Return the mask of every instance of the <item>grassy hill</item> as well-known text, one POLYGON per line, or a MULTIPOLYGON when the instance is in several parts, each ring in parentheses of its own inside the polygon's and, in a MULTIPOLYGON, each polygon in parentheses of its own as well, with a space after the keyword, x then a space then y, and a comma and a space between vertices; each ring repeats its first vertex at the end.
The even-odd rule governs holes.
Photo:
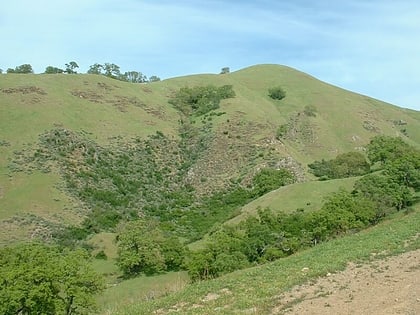
MULTIPOLYGON (((343 270, 349 261, 359 265, 363 263, 370 263, 374 264, 376 260, 420 248, 418 233, 418 226, 420 222, 420 213, 418 208, 409 214, 398 213, 391 219, 365 231, 322 244, 288 257, 264 265, 237 271, 217 279, 198 283, 179 289, 179 291, 157 299, 144 299, 140 302, 131 302, 114 308, 108 305, 102 310, 103 314, 111 313, 120 314, 173 314, 177 313, 190 314, 272 314, 279 304, 284 304, 283 294, 289 291, 293 286, 304 283, 310 285, 315 279, 343 270)), ((319 294, 331 294, 320 289, 319 294)), ((372 285, 376 280, 372 277, 369 280, 372 285)))
POLYGON ((276 292, 308 278, 299 274, 284 281, 280 278, 311 260, 317 266, 309 276, 316 276, 342 268, 345 261, 365 258, 374 250, 388 250, 392 253, 401 251, 400 243, 413 235, 418 216, 418 208, 407 216, 401 214, 361 235, 326 243, 275 263, 234 273, 217 280, 190 286, 185 272, 163 274, 155 278, 143 277, 121 281, 121 273, 115 265, 117 250, 115 242, 116 223, 138 217, 159 218, 167 230, 173 232, 193 248, 200 248, 209 234, 222 224, 235 224, 257 213, 257 209, 268 207, 277 212, 291 213, 298 209, 308 212, 319 209, 325 196, 342 188, 350 191, 357 177, 317 182, 306 166, 316 160, 333 158, 338 154, 350 151, 360 151, 376 135, 398 136, 415 147, 420 147, 420 112, 405 109, 338 88, 291 68, 277 65, 258 65, 227 74, 193 75, 144 84, 131 84, 96 75, 28 75, 14 74, 0 75, 0 245, 31 239, 50 240, 68 227, 84 227, 89 233, 85 246, 94 246, 93 255, 103 250, 109 260, 94 260, 95 269, 106 277, 108 288, 98 299, 104 313, 108 308, 123 313, 144 314, 157 309, 180 309, 184 313, 196 313, 194 305, 199 305, 201 313, 248 311, 252 305, 262 312, 275 303, 272 299, 276 292), (183 88, 231 86, 235 96, 222 99, 219 107, 203 114, 185 113, 172 102, 183 88), (251 190, 254 176, 264 168, 287 168, 296 178, 296 183, 282 187, 261 196, 244 193, 251 190), (281 101, 269 98, 268 89, 280 86, 287 94, 281 101), (160 297, 174 291, 180 292, 152 303, 125 308, 126 304, 160 297), (210 293, 219 297, 205 306, 200 302, 210 293), (248 295, 255 295, 256 299, 248 300, 248 295), (327 268, 325 261, 335 263, 327 268), (256 294, 260 286, 265 290, 256 294), (390 228, 394 234, 386 234, 390 228))
POLYGON ((94 75, 28 75, 10 74, 0 76, 0 198, 1 242, 30 236, 36 229, 44 227, 50 222, 56 224, 80 221, 88 210, 77 198, 63 191, 62 177, 56 167, 48 174, 36 169, 29 172, 12 172, 9 166, 17 151, 34 149, 39 143, 38 137, 46 131, 60 128, 78 133, 100 146, 108 146, 111 140, 120 137, 126 142, 135 137, 146 138, 158 131, 172 139, 180 139, 180 114, 168 101, 181 87, 203 85, 232 85, 236 96, 222 101, 217 115, 206 115, 193 119, 196 129, 207 126, 206 134, 210 135, 203 151, 188 169, 188 182, 200 193, 222 189, 231 181, 238 181, 246 184, 254 173, 262 167, 286 164, 294 169, 302 181, 312 178, 307 172, 306 164, 318 159, 331 158, 342 152, 358 150, 377 134, 400 136, 411 144, 420 145, 420 113, 388 104, 329 85, 301 72, 284 66, 272 65, 258 65, 228 74, 186 76, 148 84, 132 84, 94 75), (280 101, 269 99, 267 91, 272 86, 280 86, 286 91, 286 97, 280 101), (287 131, 281 139, 276 138, 277 129, 282 125, 286 126, 287 131), (304 109, 309 106, 314 110, 314 115, 306 115, 304 109))
POLYGON ((180 113, 167 101, 183 86, 232 85, 236 96, 222 101, 215 115, 206 114, 192 119, 193 127, 207 137, 205 148, 191 164, 188 169, 188 184, 192 185, 199 195, 227 187, 232 180, 246 185, 258 169, 268 166, 287 166, 294 170, 301 182, 312 178, 307 172, 306 164, 317 159, 331 158, 342 152, 358 150, 377 134, 400 136, 410 143, 418 146, 420 142, 419 112, 401 108, 332 86, 291 68, 275 65, 258 65, 228 74, 186 76, 148 84, 132 84, 94 75, 29 75, 9 74, 0 76, 0 215, 1 225, 0 241, 4 242, 29 236, 50 223, 78 223, 89 210, 84 203, 62 189, 63 185, 62 175, 56 166, 49 174, 35 168, 28 172, 13 172, 9 165, 16 157, 16 152, 30 150, 39 146, 39 136, 49 130, 62 129, 78 133, 83 137, 99 146, 108 147, 113 139, 120 138, 127 144, 135 137, 145 139, 159 131, 170 139, 180 139, 180 113), (286 91, 286 97, 279 101, 268 97, 268 88, 279 85, 286 91), (277 129, 283 125, 287 130, 281 138, 276 137, 277 129), (312 109, 313 115, 304 114, 308 106, 312 109))

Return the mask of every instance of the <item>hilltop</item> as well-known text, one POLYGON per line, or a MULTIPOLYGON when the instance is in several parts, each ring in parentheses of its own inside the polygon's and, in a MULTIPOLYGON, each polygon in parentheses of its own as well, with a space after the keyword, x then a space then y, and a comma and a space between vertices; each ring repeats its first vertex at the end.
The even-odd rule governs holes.
POLYGON ((416 145, 420 144, 419 112, 405 109, 335 87, 289 67, 274 65, 258 65, 227 74, 214 75, 210 74, 187 76, 146 84, 131 84, 96 75, 47 75, 29 75, 9 74, 0 76, 0 136, 2 153, 0 159, 0 200, 3 241, 30 235, 38 225, 43 225, 47 221, 58 223, 79 222, 87 210, 72 196, 63 191, 60 172, 56 167, 47 173, 36 170, 24 173, 10 171, 10 164, 16 157, 16 152, 37 146, 41 134, 56 129, 67 130, 79 135, 101 147, 106 147, 117 138, 128 144, 134 138, 144 139, 158 132, 175 141, 180 138, 180 112, 167 102, 180 88, 211 85, 217 86, 232 85, 236 97, 222 100, 219 109, 201 116, 193 117, 191 125, 193 130, 204 143, 204 148, 188 167, 186 179, 199 195, 226 188, 232 180, 247 184, 254 173, 263 167, 286 166, 298 176, 299 182, 313 178, 308 174, 306 165, 315 160, 332 158, 338 154, 353 150, 360 150, 375 135, 382 134, 402 137, 410 144, 416 145), (280 85, 286 93, 286 97, 279 101, 268 97, 268 89, 280 85), (31 228, 29 232, 19 228, 19 234, 15 229, 18 221, 31 228), (279 127, 284 133, 279 137, 279 127))
MULTIPOLYGON (((415 224, 418 220, 420 112, 406 109, 333 86, 292 68, 278 65, 257 65, 231 73, 193 75, 146 83, 129 83, 94 74, 7 74, 0 77, 0 250, 9 248, 10 244, 32 241, 60 245, 50 254, 55 260, 92 257, 94 270, 104 276, 107 288, 98 299, 104 313, 117 308, 120 312, 146 313, 157 308, 181 309, 194 314, 196 304, 210 313, 223 305, 228 313, 236 309, 267 311, 265 300, 271 301, 269 308, 276 309, 274 274, 295 273, 296 277, 281 284, 283 290, 329 271, 339 270, 347 260, 365 259, 374 251, 390 254, 418 248, 415 224), (301 260, 312 256, 317 268, 309 274, 296 274, 294 264, 306 269, 301 260), (151 304, 127 306, 130 302, 158 298, 173 291, 182 291, 151 304), (256 291, 255 276, 265 288, 256 299, 247 301, 250 289, 256 291), (399 245, 381 244, 381 239, 389 240, 387 226, 394 231, 399 245), (209 279, 220 276, 224 279, 188 285, 190 281, 209 279), (364 234, 353 234, 377 224, 364 234), (335 260, 334 266, 327 266, 324 254, 328 261, 335 260), (64 247, 69 255, 58 255, 64 247), (88 252, 71 252, 84 247, 88 252), (216 301, 202 304, 217 295, 216 301)), ((39 245, 37 250, 47 254, 49 249, 39 245)), ((84 260, 79 260, 80 269, 86 267, 84 260)), ((14 262, 15 253, 8 256, 14 262)))

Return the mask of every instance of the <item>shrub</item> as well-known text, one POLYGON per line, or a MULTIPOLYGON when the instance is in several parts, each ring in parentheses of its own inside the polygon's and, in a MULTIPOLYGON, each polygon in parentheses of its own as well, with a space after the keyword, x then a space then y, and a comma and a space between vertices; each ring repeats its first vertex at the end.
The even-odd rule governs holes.
POLYGON ((277 86, 279 87, 273 87, 268 89, 268 93, 269 97, 270 97, 275 100, 280 100, 286 97, 286 92, 282 89, 284 88, 277 86))
POLYGON ((187 115, 193 114, 197 116, 203 115, 215 109, 219 108, 220 102, 223 99, 231 98, 235 96, 235 92, 233 90, 231 85, 225 85, 220 87, 216 87, 212 85, 206 86, 197 86, 192 88, 186 87, 181 88, 168 102, 173 105, 182 112, 187 115))
POLYGON ((289 130, 289 126, 288 124, 285 124, 281 125, 277 128, 276 133, 276 139, 279 140, 285 136, 289 130))
POLYGON ((327 161, 323 159, 320 161, 316 161, 308 165, 311 171, 314 175, 323 179, 328 179, 345 178, 347 177, 364 175, 370 171, 370 164, 366 160, 365 156, 359 152, 347 152, 349 153, 340 154, 334 159, 327 161))
POLYGON ((257 196, 261 196, 266 193, 270 191, 274 190, 282 186, 293 183, 295 179, 294 175, 288 170, 283 168, 281 169, 277 169, 263 168, 258 174, 254 176, 253 181, 253 194, 257 196))
POLYGON ((183 262, 186 251, 185 247, 181 244, 177 238, 169 234, 165 234, 160 228, 156 222, 152 220, 146 221, 138 220, 127 223, 123 226, 117 237, 118 255, 117 264, 123 272, 125 276, 134 276, 142 273, 148 275, 154 274, 168 270, 175 270, 179 269, 183 262))

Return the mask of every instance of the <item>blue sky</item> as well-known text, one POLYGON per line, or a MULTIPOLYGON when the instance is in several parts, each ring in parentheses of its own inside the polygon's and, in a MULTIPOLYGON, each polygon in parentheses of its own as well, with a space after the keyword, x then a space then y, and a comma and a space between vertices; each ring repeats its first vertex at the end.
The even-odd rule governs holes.
POLYGON ((79 72, 85 72, 94 63, 114 63, 120 66, 123 72, 131 70, 139 71, 148 76, 157 75, 162 79, 196 73, 218 73, 222 67, 228 66, 233 71, 255 64, 271 63, 288 65, 332 84, 404 107, 420 110, 420 1, 414 0, 350 0, 344 1, 310 0, 278 1, 263 0, 251 1, 195 0, 149 0, 12 0, 3 2, 0 18, 0 66, 3 70, 25 63, 31 63, 36 73, 43 72, 48 65, 62 67, 69 61, 76 61, 80 67, 79 72))

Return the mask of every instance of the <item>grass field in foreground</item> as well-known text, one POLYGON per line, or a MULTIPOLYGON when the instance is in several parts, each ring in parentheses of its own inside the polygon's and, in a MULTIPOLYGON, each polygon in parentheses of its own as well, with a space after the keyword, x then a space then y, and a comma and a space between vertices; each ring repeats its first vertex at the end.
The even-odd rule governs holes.
POLYGON ((388 255, 394 255, 402 252, 420 248, 419 230, 420 222, 420 205, 418 204, 413 211, 398 213, 391 218, 367 230, 322 244, 291 256, 265 265, 238 271, 214 280, 193 284, 180 291, 152 301, 146 301, 125 306, 118 310, 117 314, 152 314, 155 310, 160 310, 159 314, 269 314, 273 307, 278 303, 276 299, 281 293, 295 285, 344 269, 349 261, 358 262, 382 258, 388 255), (300 271, 305 267, 310 268, 306 274, 300 271), (377 253, 374 259, 372 253, 377 253))

